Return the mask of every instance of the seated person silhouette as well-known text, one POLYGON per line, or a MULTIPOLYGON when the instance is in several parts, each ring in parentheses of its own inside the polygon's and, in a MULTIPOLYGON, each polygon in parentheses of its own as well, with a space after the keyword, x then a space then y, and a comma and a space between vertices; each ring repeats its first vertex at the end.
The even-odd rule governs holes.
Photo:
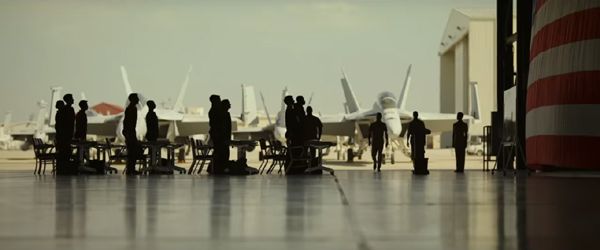
POLYGON ((384 140, 386 148, 389 145, 387 127, 382 121, 382 114, 377 112, 376 121, 371 124, 369 128, 368 142, 371 147, 371 154, 374 162, 373 169, 379 173, 382 165, 383 158, 384 140))
POLYGON ((135 93, 131 93, 128 98, 130 104, 127 106, 124 114, 123 127, 122 133, 125 138, 127 152, 126 175, 136 175, 140 173, 135 170, 136 161, 141 157, 141 146, 137 138, 137 133, 136 129, 137 123, 137 116, 138 112, 137 108, 137 104, 139 104, 139 96, 135 93))
POLYGON ((147 101, 148 112, 146 115, 145 120, 147 128, 147 131, 145 137, 148 142, 156 142, 158 138, 159 132, 159 124, 157 116, 155 112, 156 106, 155 102, 151 100, 147 101))
POLYGON ((76 114, 75 121, 76 126, 75 128, 74 139, 80 141, 86 141, 87 133, 87 122, 88 124, 86 112, 88 109, 88 105, 87 101, 83 100, 79 102, 80 111, 76 114))

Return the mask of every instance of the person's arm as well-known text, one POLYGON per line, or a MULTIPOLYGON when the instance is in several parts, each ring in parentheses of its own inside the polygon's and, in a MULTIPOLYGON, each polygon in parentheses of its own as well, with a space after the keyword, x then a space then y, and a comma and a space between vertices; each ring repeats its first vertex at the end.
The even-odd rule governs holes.
POLYGON ((371 139, 373 127, 373 124, 371 124, 369 128, 368 139, 368 144, 370 147, 371 143, 371 139))
POLYGON ((456 127, 457 126, 453 125, 452 136, 452 147, 454 148, 456 144, 456 140, 457 132, 458 132, 456 127))
POLYGON ((321 121, 319 121, 321 120, 317 118, 318 126, 318 140, 320 140, 322 135, 323 126, 321 121))

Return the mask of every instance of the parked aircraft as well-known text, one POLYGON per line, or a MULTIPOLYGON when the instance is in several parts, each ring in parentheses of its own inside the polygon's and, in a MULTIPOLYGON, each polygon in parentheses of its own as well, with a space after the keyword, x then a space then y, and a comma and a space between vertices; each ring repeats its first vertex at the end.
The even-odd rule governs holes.
MULTIPOLYGON (((180 90, 174 106, 170 109, 158 108, 155 111, 159 119, 160 127, 160 131, 159 136, 173 141, 178 137, 187 137, 193 135, 208 133, 208 117, 199 115, 193 115, 185 114, 184 109, 183 101, 189 82, 192 67, 190 67, 180 90)), ((106 116, 100 115, 88 117, 88 134, 111 137, 115 137, 121 141, 125 141, 122 133, 124 114, 106 116)), ((146 133, 145 117, 148 111, 146 104, 147 99, 142 94, 138 92, 140 103, 137 108, 138 110, 138 120, 136 130, 138 139, 143 140, 146 133)), ((121 66, 121 73, 126 95, 134 93, 130 83, 128 74, 124 66, 121 66)), ((129 101, 126 101, 126 107, 129 101)))
MULTIPOLYGON (((386 91, 379 94, 371 109, 362 109, 359 104, 352 88, 348 81, 346 74, 342 71, 341 83, 345 97, 346 114, 344 116, 344 121, 353 121, 356 125, 356 129, 354 133, 349 135, 352 139, 355 146, 348 153, 348 159, 352 159, 355 155, 360 156, 368 147, 368 143, 367 139, 370 123, 374 120, 377 113, 381 113, 383 117, 382 121, 386 124, 391 146, 386 154, 390 156, 392 163, 395 161, 394 152, 399 149, 405 154, 409 154, 402 137, 406 131, 407 125, 412 119, 412 111, 406 111, 406 105, 411 79, 411 74, 412 64, 408 68, 405 80, 404 85, 398 98, 391 92, 386 91)), ((419 117, 432 132, 440 132, 451 131, 453 122, 456 122, 456 114, 433 113, 419 112, 419 117)), ((466 115, 464 119, 470 122, 473 122, 479 119, 478 89, 476 84, 472 84, 471 87, 475 96, 471 115, 466 115)))

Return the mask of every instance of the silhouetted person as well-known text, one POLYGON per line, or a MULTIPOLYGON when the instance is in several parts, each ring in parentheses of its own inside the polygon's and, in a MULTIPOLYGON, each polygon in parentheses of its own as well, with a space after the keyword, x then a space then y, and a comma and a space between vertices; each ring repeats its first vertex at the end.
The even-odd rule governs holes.
POLYGON ((294 112, 297 126, 293 135, 294 138, 293 141, 295 145, 302 145, 304 141, 305 141, 303 137, 304 133, 303 134, 304 128, 303 129, 304 123, 304 121, 306 117, 306 113, 304 109, 304 107, 305 101, 303 96, 297 96, 296 98, 296 102, 294 106, 294 112))
POLYGON ((80 111, 76 114, 75 120, 76 124, 74 136, 74 139, 80 141, 86 141, 87 133, 87 126, 88 122, 86 112, 88 109, 88 105, 87 101, 83 100, 79 102, 80 111))
POLYGON ((58 145, 63 137, 63 130, 62 132, 63 126, 62 127, 61 124, 64 120, 62 117, 64 112, 63 110, 65 105, 64 101, 60 100, 56 102, 55 107, 57 111, 56 110, 55 119, 55 125, 54 123, 55 129, 55 140, 58 148, 58 145))
POLYGON ((223 159, 226 163, 229 161, 230 156, 230 152, 229 148, 231 140, 232 132, 232 127, 231 116, 229 110, 231 109, 231 105, 229 100, 228 99, 224 99, 223 101, 222 99, 223 117, 224 128, 223 135, 225 145, 225 149, 223 159))
POLYGON ((457 122, 453 124, 453 130, 452 145, 455 150, 456 164, 456 168, 455 172, 460 173, 464 172, 465 156, 465 151, 467 146, 468 130, 468 126, 463 120, 463 112, 459 112, 457 115, 457 122))
POLYGON ((389 143, 388 138, 388 134, 386 125, 382 121, 382 114, 377 112, 377 120, 370 125, 369 130, 368 140, 369 144, 372 148, 371 149, 372 158, 374 162, 373 169, 379 172, 382 165, 383 158, 384 140, 385 138, 385 146, 387 147, 389 143))
POLYGON ((126 175, 135 175, 139 173, 135 169, 136 162, 140 157, 141 151, 141 147, 137 138, 136 126, 137 124, 137 116, 138 112, 137 108, 137 104, 139 104, 139 96, 135 93, 133 93, 128 96, 129 104, 126 108, 124 116, 123 127, 122 133, 125 138, 125 141, 127 149, 126 175))
POLYGON ((57 146, 56 144, 57 152, 57 174, 61 175, 68 174, 76 174, 75 167, 70 164, 70 159, 72 151, 71 149, 71 145, 74 133, 75 113, 72 104, 75 103, 71 94, 67 94, 63 96, 64 106, 59 110, 57 110, 56 123, 57 131, 59 131, 56 138, 57 146))
POLYGON ((425 148, 426 140, 426 135, 430 134, 430 130, 426 129, 424 123, 418 117, 418 112, 414 111, 413 114, 413 120, 409 124, 407 134, 407 144, 411 143, 410 144, 411 148, 411 155, 413 160, 424 159, 425 148))
POLYGON ((211 173, 214 174, 223 174, 226 165, 226 161, 225 159, 226 155, 225 151, 228 150, 227 146, 225 142, 224 133, 225 128, 224 119, 224 114, 222 102, 220 96, 216 95, 211 95, 210 97, 211 107, 209 111, 209 123, 210 127, 209 132, 210 137, 213 144, 213 157, 211 173))
POLYGON ((66 94, 63 98, 64 103, 65 101, 65 107, 63 108, 64 114, 63 112, 63 117, 64 123, 61 124, 65 127, 63 127, 64 135, 65 140, 67 140, 69 145, 70 145, 74 135, 75 129, 75 112, 73 107, 71 106, 74 104, 74 100, 71 94, 66 94))
POLYGON ((316 140, 320 140, 322 134, 322 130, 323 126, 321 120, 317 117, 313 115, 313 111, 312 107, 308 106, 306 110, 307 114, 304 121, 303 127, 304 133, 303 137, 305 141, 316 140))
POLYGON ((147 128, 146 136, 145 137, 147 141, 152 142, 156 142, 158 138, 159 132, 159 125, 158 118, 155 112, 156 105, 154 101, 150 100, 148 101, 147 102, 148 112, 145 118, 145 120, 147 128))
POLYGON ((286 96, 284 99, 284 103, 286 104, 285 119, 286 130, 286 134, 285 134, 288 145, 288 146, 294 144, 292 141, 294 140, 294 136, 296 132, 298 126, 298 122, 294 111, 294 100, 292 96, 286 96))

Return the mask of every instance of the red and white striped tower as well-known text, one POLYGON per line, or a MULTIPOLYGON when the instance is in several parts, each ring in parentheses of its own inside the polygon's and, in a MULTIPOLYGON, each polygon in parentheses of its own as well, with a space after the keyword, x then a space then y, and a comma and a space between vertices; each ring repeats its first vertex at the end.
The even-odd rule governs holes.
POLYGON ((534 7, 535 12, 532 33, 529 77, 528 82, 526 126, 526 140, 527 162, 530 168, 539 169, 548 166, 564 168, 591 169, 600 169, 600 87, 600 0, 537 0, 534 7))

